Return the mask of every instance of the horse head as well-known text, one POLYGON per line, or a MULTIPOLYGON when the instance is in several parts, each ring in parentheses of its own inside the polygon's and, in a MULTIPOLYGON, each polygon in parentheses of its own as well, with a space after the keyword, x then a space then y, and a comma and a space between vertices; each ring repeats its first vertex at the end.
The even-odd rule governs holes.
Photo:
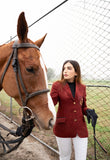
POLYGON ((46 35, 40 39, 35 42, 31 41, 27 36, 28 32, 28 26, 25 17, 24 12, 22 12, 19 16, 17 26, 17 30, 18 40, 15 44, 15 42, 11 42, 7 44, 0 46, 0 80, 1 78, 0 86, 0 90, 3 88, 8 95, 12 97, 17 101, 20 106, 22 106, 26 105, 31 110, 34 115, 35 119, 40 125, 42 128, 46 129, 50 129, 54 124, 56 115, 54 106, 51 98, 50 95, 47 90, 48 84, 47 80, 46 67, 43 60, 40 51, 39 47, 40 48, 46 36, 46 35), (7 64, 8 62, 8 66, 7 68, 7 64))

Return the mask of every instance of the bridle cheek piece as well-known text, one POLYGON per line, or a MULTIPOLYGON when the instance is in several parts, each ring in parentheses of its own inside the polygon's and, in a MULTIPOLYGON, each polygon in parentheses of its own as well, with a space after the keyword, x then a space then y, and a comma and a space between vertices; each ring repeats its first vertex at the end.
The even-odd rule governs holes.
POLYGON ((22 79, 20 67, 19 63, 18 58, 17 52, 19 48, 37 48, 35 49, 40 50, 39 47, 33 44, 27 43, 22 43, 18 44, 16 40, 12 46, 13 50, 6 65, 5 69, 2 75, 0 82, 0 86, 2 86, 3 80, 7 70, 10 64, 10 63, 12 59, 12 63, 13 69, 15 73, 16 80, 17 86, 19 93, 20 98, 21 100, 23 111, 22 125, 21 126, 17 128, 16 132, 10 130, 1 124, 0 123, 0 127, 6 130, 11 134, 15 136, 19 136, 21 137, 15 140, 5 141, 5 139, 0 135, 0 143, 2 144, 4 151, 3 155, 4 154, 9 153, 14 150, 17 149, 20 144, 21 144, 25 137, 26 137, 30 134, 32 130, 35 125, 34 124, 34 118, 35 118, 33 113, 31 109, 30 108, 26 106, 29 99, 35 96, 45 93, 49 92, 49 89, 39 90, 35 92, 31 93, 28 93, 22 79), (25 94, 25 99, 23 99, 20 87, 21 84, 23 90, 25 94), (10 147, 10 144, 14 143, 13 144, 17 143, 14 147, 10 147), (8 150, 5 149, 8 148, 8 150), (19 76, 19 81, 18 79, 19 76), (29 113, 30 111, 30 115, 29 113))
POLYGON ((39 90, 35 92, 31 93, 28 93, 25 86, 23 81, 22 79, 20 67, 18 59, 18 55, 17 52, 19 48, 37 48, 35 49, 40 50, 39 47, 33 44, 27 43, 22 43, 18 44, 16 40, 12 46, 13 50, 10 56, 5 69, 3 73, 1 78, 0 85, 2 85, 5 74, 10 64, 12 58, 13 58, 12 65, 15 73, 16 81, 19 93, 20 98, 22 103, 22 106, 26 106, 29 99, 35 96, 45 93, 49 92, 49 89, 39 90), (20 85, 21 84, 23 90, 25 94, 25 100, 23 100, 23 99, 20 88, 20 85), (19 80, 18 82, 18 78, 19 76, 19 80), (20 82, 20 84, 18 83, 20 82))
POLYGON ((20 48, 35 48, 39 50, 40 50, 39 47, 33 44, 27 43, 23 43, 19 44, 15 42, 13 45, 13 53, 14 51, 13 56, 13 60, 12 65, 16 75, 16 79, 17 84, 19 92, 20 97, 22 102, 22 106, 26 106, 27 105, 27 101, 31 98, 38 95, 49 92, 49 89, 40 90, 32 93, 28 93, 23 82, 20 69, 19 63, 17 55, 17 49, 20 48), (23 100, 22 95, 20 90, 19 81, 18 83, 18 76, 22 87, 23 90, 25 94, 25 100, 23 100), (18 72, 18 75, 17 75, 18 72))

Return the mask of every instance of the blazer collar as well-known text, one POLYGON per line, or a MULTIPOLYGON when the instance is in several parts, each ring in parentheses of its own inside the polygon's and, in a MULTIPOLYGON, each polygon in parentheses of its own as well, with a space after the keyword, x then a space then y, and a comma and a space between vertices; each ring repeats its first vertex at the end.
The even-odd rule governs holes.
POLYGON ((75 98, 73 96, 71 92, 71 90, 67 82, 64 87, 65 90, 69 97, 73 98, 72 99, 76 99, 77 97, 78 88, 78 84, 76 82, 75 94, 75 98))

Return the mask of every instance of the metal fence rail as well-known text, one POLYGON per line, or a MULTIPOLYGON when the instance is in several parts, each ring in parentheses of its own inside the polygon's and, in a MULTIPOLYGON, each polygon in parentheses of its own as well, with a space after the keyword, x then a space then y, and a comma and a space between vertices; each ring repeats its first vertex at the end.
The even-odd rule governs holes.
MULTIPOLYGON (((48 36, 47 41, 42 49, 44 59, 48 69, 48 78, 51 83, 60 77, 61 68, 64 61, 68 59, 73 59, 78 61, 81 67, 82 77, 83 81, 87 86, 87 104, 89 108, 94 108, 99 116, 96 129, 96 135, 99 141, 102 145, 107 151, 107 155, 97 144, 97 159, 101 160, 105 160, 109 159, 110 155, 110 95, 110 0, 68 0, 68 2, 59 9, 53 14, 49 14, 47 20, 43 19, 37 26, 38 27, 43 26, 48 28, 48 36), (52 73, 52 77, 50 76, 52 73)), ((94 159, 93 142, 93 133, 92 129, 90 125, 88 125, 89 135, 88 156, 89 160, 94 159)))
MULTIPOLYGON (((54 152, 59 155, 59 152, 44 142, 35 136, 31 133, 30 136, 31 136, 36 140, 42 144, 46 147, 54 152)), ((13 123, 14 125, 19 126, 20 126, 20 125, 10 118, 1 112, 0 113, 1 115, 13 123)))
MULTIPOLYGON (((65 17, 63 24, 59 23, 63 27, 57 29, 57 33, 58 31, 60 36, 64 37, 61 43, 61 39, 54 44, 59 47, 51 51, 55 53, 54 60, 53 62, 51 58, 52 63, 49 69, 52 68, 55 74, 54 78, 49 76, 49 81, 54 81, 60 78, 61 69, 62 65, 65 60, 70 59, 77 60, 81 66, 82 78, 84 83, 87 87, 87 104, 89 108, 94 108, 98 115, 98 119, 96 129, 96 136, 103 147, 108 151, 107 155, 97 144, 97 159, 105 160, 109 157, 110 160, 110 115, 110 58, 110 1, 100 0, 75 0, 74 2, 70 0, 65 8, 64 6, 59 18, 62 22, 63 17, 65 17)), ((90 125, 88 125, 89 134, 88 155, 88 159, 94 159, 93 142, 93 131, 90 125)))

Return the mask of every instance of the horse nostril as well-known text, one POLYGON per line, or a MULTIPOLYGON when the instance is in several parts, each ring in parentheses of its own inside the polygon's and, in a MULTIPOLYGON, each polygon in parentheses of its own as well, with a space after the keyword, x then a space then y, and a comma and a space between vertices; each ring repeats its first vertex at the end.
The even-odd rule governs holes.
POLYGON ((53 127, 54 123, 54 121, 52 117, 49 121, 49 129, 51 129, 53 127))

